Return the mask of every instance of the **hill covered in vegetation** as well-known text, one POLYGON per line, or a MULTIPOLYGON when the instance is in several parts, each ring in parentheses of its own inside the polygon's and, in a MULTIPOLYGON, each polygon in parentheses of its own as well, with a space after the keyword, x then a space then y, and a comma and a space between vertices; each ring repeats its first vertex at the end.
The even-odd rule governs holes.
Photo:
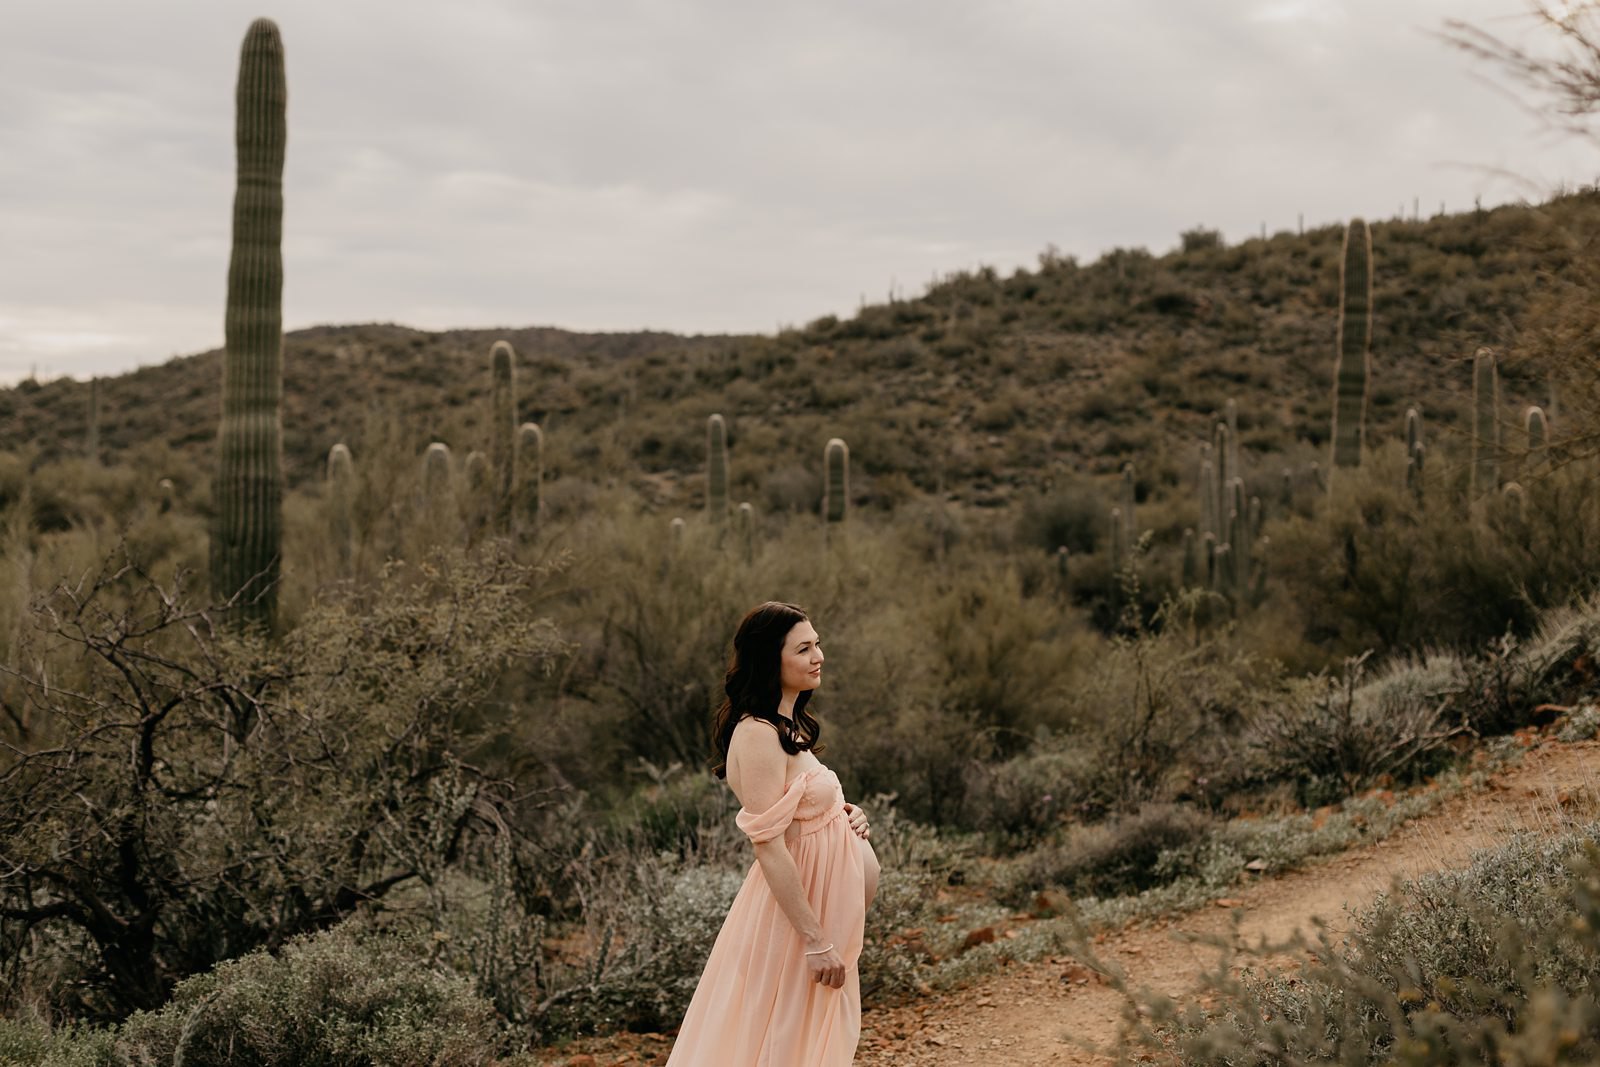
MULTIPOLYGON (((828 316, 776 336, 678 336, 656 333, 578 334, 552 329, 417 331, 394 325, 325 326, 286 337, 284 424, 287 475, 292 486, 319 476, 329 447, 344 440, 358 456, 398 463, 418 458, 431 440, 481 448, 490 343, 510 339, 519 356, 519 418, 541 423, 548 441, 547 478, 631 483, 655 506, 696 507, 705 417, 719 411, 729 420, 735 496, 769 510, 815 509, 822 443, 839 435, 852 445, 858 501, 887 508, 941 486, 953 501, 999 507, 1062 478, 1115 473, 1127 459, 1138 461, 1141 497, 1192 475, 1189 460, 1228 398, 1236 399, 1245 455, 1314 457, 1329 435, 1341 226, 1223 245, 1214 232, 1191 230, 1171 254, 1117 248, 1090 265, 1045 252, 1037 268, 1002 277, 988 268, 946 277, 920 297, 866 306, 848 320, 828 316)), ((1544 280, 1563 271, 1572 254, 1565 234, 1600 215, 1600 197, 1586 192, 1543 204, 1374 223, 1374 370, 1368 417, 1369 444, 1399 436, 1406 408, 1416 405, 1434 427, 1456 425, 1470 396, 1470 356, 1480 344, 1499 347, 1505 406, 1549 402, 1549 383, 1518 355, 1519 323, 1544 280)), ((214 443, 219 412, 220 353, 213 350, 101 382, 99 445, 104 459, 154 442, 203 467, 214 443)), ((65 379, 0 391, 0 446, 46 459, 82 453, 89 406, 89 383, 65 379)))

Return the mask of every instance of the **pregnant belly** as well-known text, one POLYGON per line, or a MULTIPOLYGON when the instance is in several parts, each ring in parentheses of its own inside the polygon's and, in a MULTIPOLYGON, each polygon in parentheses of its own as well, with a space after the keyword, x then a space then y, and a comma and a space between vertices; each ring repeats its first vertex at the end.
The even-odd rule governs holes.
POLYGON ((877 890, 880 873, 880 866, 879 861, 869 841, 863 838, 857 838, 863 865, 865 888, 865 903, 869 908, 877 890))

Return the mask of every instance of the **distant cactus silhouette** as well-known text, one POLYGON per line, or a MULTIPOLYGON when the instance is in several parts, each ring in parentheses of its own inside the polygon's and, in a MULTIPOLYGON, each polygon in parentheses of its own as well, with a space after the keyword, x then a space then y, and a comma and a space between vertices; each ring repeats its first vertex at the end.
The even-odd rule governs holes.
POLYGON ((529 522, 537 523, 542 511, 542 486, 544 471, 544 438, 541 427, 537 423, 525 422, 518 429, 516 443, 516 471, 520 482, 518 512, 529 522))
POLYGON ((1406 445, 1406 486, 1419 501, 1423 497, 1423 464, 1424 456, 1422 415, 1415 407, 1407 409, 1405 423, 1406 445))
POLYGON ((1372 328, 1371 302, 1372 292, 1372 249, 1370 229, 1360 218, 1351 220, 1345 232, 1340 269, 1340 305, 1336 356, 1332 468, 1360 466, 1364 443, 1364 421, 1369 386, 1372 328))
POLYGON ((1123 518, 1121 551, 1124 556, 1131 559, 1135 542, 1138 537, 1135 509, 1136 499, 1136 476, 1134 466, 1130 461, 1123 465, 1121 476, 1121 505, 1123 518))
POLYGON ((1110 514, 1111 530, 1109 544, 1111 558, 1112 570, 1118 572, 1122 570, 1126 562, 1125 541, 1126 543, 1125 521, 1120 507, 1113 507, 1110 514))
POLYGON ((1181 586, 1186 589, 1197 587, 1199 571, 1198 544, 1194 528, 1185 528, 1183 535, 1183 549, 1181 569, 1181 586))
POLYGON ((328 497, 330 532, 338 558, 341 574, 348 576, 351 570, 354 553, 353 499, 355 487, 352 455, 348 447, 341 442, 331 447, 327 459, 326 476, 328 497))
POLYGON ((1529 406, 1526 411, 1524 417, 1524 424, 1527 440, 1527 448, 1530 455, 1544 449, 1548 443, 1548 423, 1544 412, 1539 406, 1529 406))
POLYGON ((1484 346, 1476 351, 1473 362, 1473 407, 1472 430, 1471 497, 1476 499, 1498 488, 1499 427, 1498 417, 1498 378, 1495 352, 1484 346))
POLYGON ((491 346, 491 422, 489 436, 489 462, 492 474, 490 511, 498 528, 509 529, 518 479, 517 475, 515 365, 515 353, 509 342, 500 339, 491 346))
POLYGON ((707 421, 707 514, 710 521, 717 525, 724 523, 728 516, 728 484, 729 478, 726 425, 722 414, 712 414, 707 421))
POLYGON ((93 463, 98 463, 100 458, 100 390, 98 377, 90 377, 85 448, 86 457, 93 463))
POLYGON ((844 439, 835 437, 829 440, 825 446, 824 511, 826 521, 830 523, 844 522, 847 514, 849 495, 849 449, 844 439))
POLYGON ((452 475, 451 452, 447 444, 438 441, 430 443, 424 454, 422 470, 422 491, 425 498, 434 503, 450 496, 453 490, 452 475))
POLYGON ((260 18, 250 26, 242 46, 236 97, 237 178, 233 212, 233 241, 227 288, 222 416, 219 431, 219 457, 214 496, 216 511, 210 546, 212 594, 220 599, 241 598, 240 621, 271 630, 275 624, 281 550, 283 480, 280 406, 282 391, 282 177, 286 140, 286 84, 283 48, 276 24, 260 18))
POLYGON ((755 522, 753 505, 747 501, 740 503, 737 510, 739 534, 744 559, 747 564, 753 562, 755 554, 755 522))
POLYGON ((1218 535, 1221 531, 1221 525, 1218 518, 1219 503, 1221 498, 1217 485, 1217 477, 1213 463, 1209 460, 1202 460, 1200 472, 1201 535, 1218 535))

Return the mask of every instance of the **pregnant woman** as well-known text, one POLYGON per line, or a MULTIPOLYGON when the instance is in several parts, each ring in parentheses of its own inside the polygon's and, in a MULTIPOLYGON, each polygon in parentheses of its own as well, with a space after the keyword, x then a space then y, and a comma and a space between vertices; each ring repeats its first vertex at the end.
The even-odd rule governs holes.
POLYGON ((879 870, 865 813, 844 799, 837 777, 817 759, 820 723, 805 710, 812 692, 820 685, 823 657, 819 637, 803 610, 791 604, 768 602, 753 609, 740 623, 714 727, 718 776, 725 777, 742 807, 735 821, 754 843, 755 861, 722 926, 676 1039, 667 1067, 846 1067, 852 1062, 860 1030, 860 988, 857 963, 862 946, 865 911, 876 891, 879 870))

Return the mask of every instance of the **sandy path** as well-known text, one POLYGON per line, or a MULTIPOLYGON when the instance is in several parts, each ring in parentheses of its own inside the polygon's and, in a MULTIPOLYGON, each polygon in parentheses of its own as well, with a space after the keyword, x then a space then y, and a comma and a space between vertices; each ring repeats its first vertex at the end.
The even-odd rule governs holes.
MULTIPOLYGON (((1337 929, 1345 918, 1345 908, 1365 904, 1397 878, 1465 864, 1473 851, 1496 844, 1516 829, 1552 830, 1572 820, 1593 817, 1596 808, 1595 773, 1600 770, 1600 742, 1547 744, 1530 750, 1520 764, 1496 776, 1487 791, 1456 797, 1380 842, 1332 857, 1311 867, 1241 889, 1233 898, 1243 909, 1242 939, 1248 944, 1282 942, 1299 930, 1312 935, 1311 918, 1321 916, 1337 929)), ((1104 1047, 1116 1038, 1124 1005, 1120 993, 1095 983, 1079 984, 1084 969, 1070 960, 1058 959, 1018 966, 970 988, 901 1007, 867 1011, 856 1063, 862 1067, 998 1065, 1020 1066, 1112 1063, 1068 1040, 1068 1035, 1104 1047)), ((1132 988, 1150 988, 1175 997, 1195 989, 1200 974, 1216 965, 1216 950, 1180 941, 1176 933, 1225 934, 1231 926, 1230 909, 1219 907, 1196 911, 1167 923, 1130 928, 1109 937, 1096 947, 1101 959, 1123 969, 1132 988)))

